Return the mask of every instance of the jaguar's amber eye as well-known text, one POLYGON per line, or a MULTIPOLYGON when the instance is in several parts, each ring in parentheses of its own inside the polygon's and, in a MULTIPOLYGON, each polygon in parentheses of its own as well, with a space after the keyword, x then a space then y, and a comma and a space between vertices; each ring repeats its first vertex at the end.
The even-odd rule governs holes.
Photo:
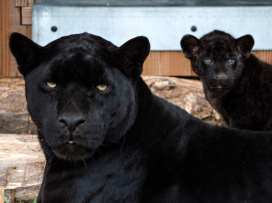
POLYGON ((97 89, 102 91, 107 89, 109 87, 106 85, 97 85, 96 87, 97 89))
POLYGON ((58 85, 57 84, 52 82, 48 82, 46 83, 48 87, 53 88, 54 88, 58 85))

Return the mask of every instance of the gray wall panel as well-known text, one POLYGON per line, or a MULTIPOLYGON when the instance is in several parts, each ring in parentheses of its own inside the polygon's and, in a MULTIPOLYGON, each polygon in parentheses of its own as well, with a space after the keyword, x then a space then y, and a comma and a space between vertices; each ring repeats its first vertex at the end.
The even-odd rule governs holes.
POLYGON ((254 50, 272 50, 272 6, 260 7, 77 7, 49 6, 37 4, 33 6, 32 17, 33 40, 39 44, 43 45, 62 36, 78 33, 87 32, 100 36, 110 41, 119 46, 131 38, 141 35, 147 36, 151 43, 151 49, 156 50, 169 51, 180 50, 180 40, 183 35, 188 34, 192 34, 199 38, 203 35, 215 29, 223 30, 231 34, 236 38, 246 34, 251 34, 255 40, 254 50), (58 30, 55 32, 50 31, 52 26, 57 26, 58 30), (190 31, 193 25, 197 27, 197 32, 190 31))

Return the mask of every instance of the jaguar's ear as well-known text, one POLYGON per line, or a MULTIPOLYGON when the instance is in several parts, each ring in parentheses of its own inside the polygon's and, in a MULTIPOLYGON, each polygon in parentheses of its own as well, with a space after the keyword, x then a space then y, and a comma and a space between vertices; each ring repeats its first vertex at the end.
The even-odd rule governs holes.
POLYGON ((143 69, 143 64, 150 51, 150 44, 148 38, 147 38, 143 36, 139 36, 128 41, 118 48, 118 53, 121 59, 121 65, 126 74, 134 78, 138 78, 141 74, 143 69))
POLYGON ((191 35, 185 35, 181 40, 180 44, 183 52, 184 52, 185 57, 189 59, 191 59, 195 56, 197 51, 199 47, 199 42, 200 40, 195 37, 191 35))
POLYGON ((32 69, 34 64, 37 59, 37 55, 39 54, 39 50, 40 46, 35 43, 31 40, 23 35, 19 33, 12 33, 10 37, 9 44, 10 49, 17 62, 20 73, 25 77, 32 69))
POLYGON ((250 35, 247 35, 243 36, 235 40, 236 41, 236 45, 238 48, 240 52, 243 57, 248 58, 250 55, 250 53, 254 45, 254 38, 250 35))

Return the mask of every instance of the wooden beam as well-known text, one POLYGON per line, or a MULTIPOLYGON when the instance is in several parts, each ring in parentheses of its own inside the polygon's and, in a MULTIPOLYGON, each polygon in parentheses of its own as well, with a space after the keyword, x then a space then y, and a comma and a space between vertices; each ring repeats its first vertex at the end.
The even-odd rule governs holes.
POLYGON ((15 201, 15 189, 12 189, 11 192, 11 202, 9 203, 14 203, 15 201))
POLYGON ((9 49, 9 37, 12 32, 18 32, 30 38, 32 37, 31 26, 25 26, 21 25, 21 20, 20 18, 21 14, 20 12, 21 8, 16 8, 15 5, 15 0, 1 0, 0 3, 0 78, 3 77, 17 77, 21 76, 17 68, 17 64, 9 49))
POLYGON ((11 10, 11 1, 7 0, 4 0, 0 1, 0 46, 0 77, 4 75, 8 75, 8 70, 10 67, 10 60, 9 62, 10 57, 8 43, 8 38, 9 32, 11 25, 11 18, 10 14, 11 10))
POLYGON ((32 7, 22 7, 21 10, 22 8, 21 13, 22 25, 32 25, 32 7))

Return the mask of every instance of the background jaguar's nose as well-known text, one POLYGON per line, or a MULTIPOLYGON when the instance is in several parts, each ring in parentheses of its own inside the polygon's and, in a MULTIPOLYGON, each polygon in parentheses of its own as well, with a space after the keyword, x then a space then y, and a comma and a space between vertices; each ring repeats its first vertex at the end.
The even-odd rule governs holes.
POLYGON ((227 74, 223 72, 218 72, 220 73, 215 73, 214 76, 214 78, 218 80, 222 80, 226 78, 227 78, 227 74))
POLYGON ((60 120, 59 121, 63 123, 67 126, 69 131, 71 132, 76 131, 74 130, 78 127, 77 126, 85 122, 85 119, 81 117, 74 117, 76 118, 72 117, 73 118, 66 117, 62 117, 58 119, 60 120))

